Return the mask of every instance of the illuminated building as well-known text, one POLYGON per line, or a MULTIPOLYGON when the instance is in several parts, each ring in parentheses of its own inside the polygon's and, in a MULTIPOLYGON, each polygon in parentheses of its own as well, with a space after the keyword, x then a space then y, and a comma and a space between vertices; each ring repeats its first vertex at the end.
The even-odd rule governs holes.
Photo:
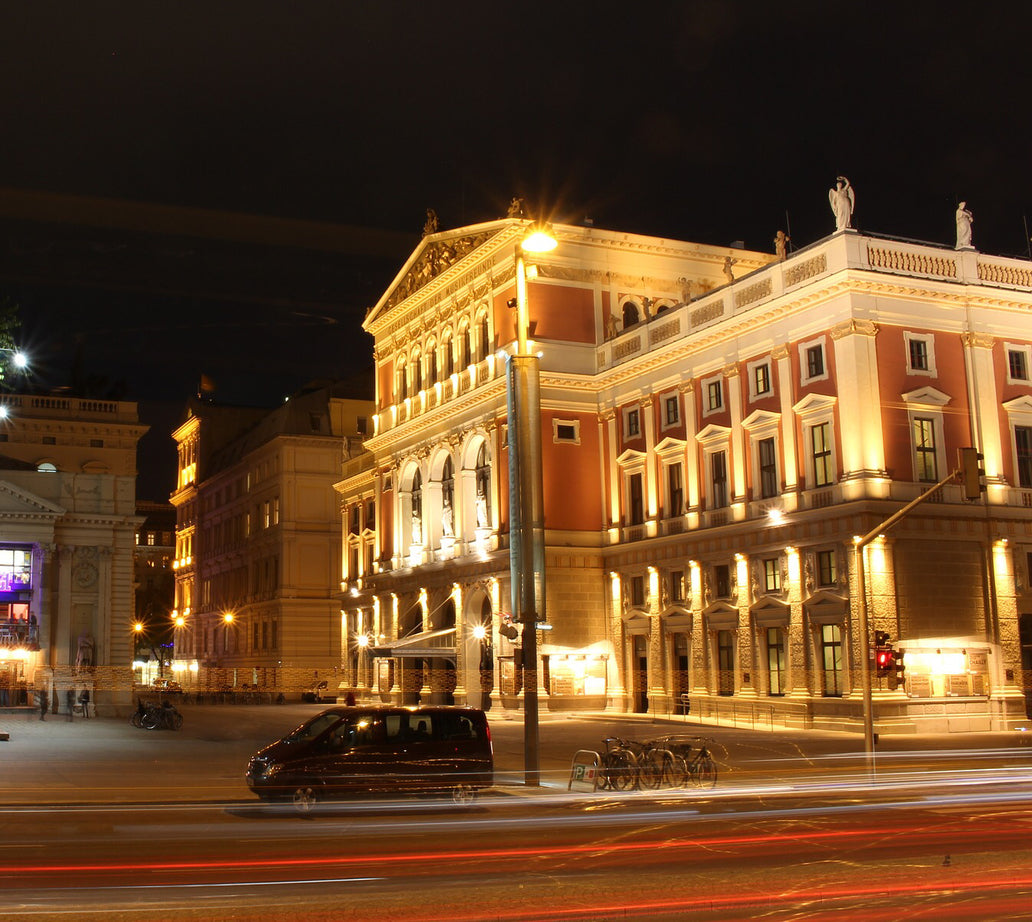
POLYGON ((67 692, 87 690, 99 713, 109 712, 130 702, 134 535, 141 520, 136 515, 136 446, 148 428, 139 423, 136 403, 49 395, 4 394, 0 399, 8 412, 0 425, 0 705, 31 704, 37 689, 46 689, 51 703, 64 712, 67 692))
MULTIPOLYGON (((548 628, 540 633, 542 706, 678 713, 687 695, 694 714, 710 719, 808 728, 861 729, 861 661, 873 641, 859 637, 852 543, 958 467, 958 448, 973 446, 984 455, 985 498, 969 502, 959 481, 948 483, 865 549, 870 630, 884 630, 907 666, 902 677, 873 676, 874 721, 879 732, 1006 729, 1026 720, 1020 634, 1032 627, 1032 269, 1029 262, 842 231, 778 262, 772 256, 557 224, 558 249, 537 259, 529 286, 530 335, 540 352, 548 628), (732 282, 722 272, 728 254, 736 260, 732 282)), ((340 484, 346 520, 361 505, 355 553, 344 555, 343 608, 353 680, 382 699, 520 703, 519 631, 510 624, 504 352, 513 350, 514 245, 527 222, 507 219, 428 235, 365 319, 377 357, 377 408, 369 460, 340 484)))
POLYGON ((241 689, 243 685, 294 693, 311 683, 314 671, 331 674, 340 661, 339 605, 333 594, 341 564, 340 513, 332 487, 340 472, 341 459, 358 450, 372 407, 370 401, 349 397, 347 384, 312 385, 273 410, 221 405, 206 399, 190 400, 185 419, 173 435, 178 447, 178 484, 170 499, 176 510, 174 633, 175 659, 171 668, 185 690, 212 691, 241 689))

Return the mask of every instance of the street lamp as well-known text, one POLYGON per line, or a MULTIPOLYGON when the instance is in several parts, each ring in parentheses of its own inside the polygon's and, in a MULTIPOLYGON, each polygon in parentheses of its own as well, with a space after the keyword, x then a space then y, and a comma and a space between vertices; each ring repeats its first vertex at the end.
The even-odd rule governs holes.
POLYGON ((558 246, 548 227, 535 225, 515 247, 516 317, 517 344, 515 353, 506 358, 509 464, 511 602, 515 620, 522 624, 522 649, 524 673, 524 728, 525 784, 540 785, 537 626, 545 617, 545 567, 539 358, 528 346, 529 322, 525 254, 547 252, 558 246))

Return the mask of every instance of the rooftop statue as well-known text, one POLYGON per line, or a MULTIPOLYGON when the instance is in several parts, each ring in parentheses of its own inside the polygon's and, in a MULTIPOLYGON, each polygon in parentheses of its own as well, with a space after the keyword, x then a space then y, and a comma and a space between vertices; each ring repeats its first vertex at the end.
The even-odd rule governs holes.
POLYGON ((778 230, 774 239, 775 252, 779 260, 784 261, 787 256, 787 246, 791 239, 786 232, 782 230, 778 230))
POLYGON ((972 231, 973 219, 972 212, 966 208, 966 201, 961 201, 956 212, 956 232, 957 236, 956 245, 956 249, 972 248, 972 231))
POLYGON ((439 230, 439 221, 435 210, 427 208, 426 215, 427 215, 423 230, 423 237, 437 233, 439 230))
POLYGON ((853 188, 846 177, 838 175, 836 186, 829 190, 829 202, 836 219, 836 231, 840 231, 851 227, 851 217, 855 207, 855 196, 853 188))

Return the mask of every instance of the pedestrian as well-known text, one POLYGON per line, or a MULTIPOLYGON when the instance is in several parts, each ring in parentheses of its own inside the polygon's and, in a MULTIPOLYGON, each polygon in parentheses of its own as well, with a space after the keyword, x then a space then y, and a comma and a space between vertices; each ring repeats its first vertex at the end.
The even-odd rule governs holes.
POLYGON ((66 691, 65 695, 67 714, 67 721, 73 721, 73 714, 75 703, 75 695, 74 688, 70 687, 66 691))
POLYGON ((84 688, 80 693, 79 700, 82 708, 83 718, 89 718, 89 710, 90 694, 88 689, 84 688))
POLYGON ((346 696, 346 706, 352 707, 356 705, 356 697, 353 691, 349 690, 346 696))
POLYGON ((40 720, 44 722, 49 705, 49 700, 47 691, 41 687, 38 692, 38 696, 40 711, 40 720))

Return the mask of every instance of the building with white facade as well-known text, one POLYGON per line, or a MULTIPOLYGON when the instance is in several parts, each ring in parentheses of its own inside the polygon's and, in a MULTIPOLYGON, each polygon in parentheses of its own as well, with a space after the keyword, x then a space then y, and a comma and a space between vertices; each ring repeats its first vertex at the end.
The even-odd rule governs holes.
POLYGON ((185 419, 173 435, 178 445, 178 485, 170 500, 176 509, 174 648, 173 672, 185 690, 214 693, 252 688, 270 692, 296 693, 318 677, 334 677, 341 663, 339 587, 341 559, 340 510, 333 487, 343 460, 358 451, 373 408, 371 402, 346 396, 346 386, 325 383, 305 388, 275 410, 224 406, 205 400, 190 400, 185 419))
POLYGON ((39 692, 46 691, 51 707, 65 708, 69 690, 77 697, 88 690, 92 704, 103 714, 129 703, 131 696, 131 624, 134 606, 133 558, 136 529, 142 520, 136 516, 137 444, 148 428, 139 423, 136 403, 59 396, 6 394, 0 399, 8 414, 0 423, 0 707, 35 704, 39 692))
MULTIPOLYGON (((871 677, 875 729, 881 732, 1006 729, 1025 721, 1030 680, 1021 642, 1032 643, 1032 268, 1023 260, 841 231, 781 261, 766 255, 581 227, 555 226, 559 247, 536 259, 529 287, 531 337, 540 353, 547 608, 539 641, 542 706, 676 713, 686 699, 697 716, 807 728, 862 729, 863 665, 878 630, 903 654, 904 673, 871 677), (971 446, 983 454, 987 492, 972 502, 952 480, 867 546, 863 558, 870 636, 862 637, 854 537, 865 535, 958 467, 958 449, 971 446)), ((521 703, 520 628, 511 624, 505 354, 513 350, 514 249, 528 222, 507 219, 426 236, 365 321, 377 358, 376 413, 370 460, 347 470, 341 483, 346 541, 342 590, 349 676, 372 698, 521 703)))

